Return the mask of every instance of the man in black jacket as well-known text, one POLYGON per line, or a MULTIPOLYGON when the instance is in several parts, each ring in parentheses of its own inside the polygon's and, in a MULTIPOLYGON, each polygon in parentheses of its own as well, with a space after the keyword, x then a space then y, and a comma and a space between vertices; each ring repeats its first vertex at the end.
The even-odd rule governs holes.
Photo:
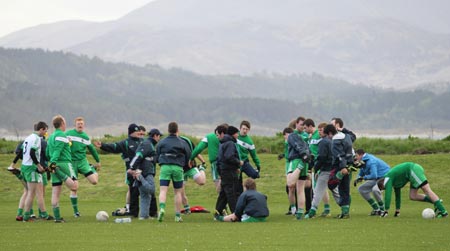
POLYGON ((350 135, 338 131, 332 124, 328 124, 324 129, 324 133, 330 137, 331 137, 331 143, 332 165, 333 169, 331 175, 336 178, 338 182, 339 196, 340 196, 339 205, 341 208, 341 213, 336 218, 343 219, 349 218, 350 204, 350 174, 349 167, 353 164, 352 143, 350 135))
POLYGON ((217 199, 216 204, 216 213, 221 212, 225 209, 227 204, 232 212, 234 212, 236 207, 237 199, 239 196, 240 187, 242 186, 239 182, 239 173, 240 168, 243 164, 243 161, 240 160, 239 155, 236 144, 239 130, 233 126, 229 126, 226 134, 221 141, 219 148, 217 159, 218 168, 221 179, 221 190, 217 199))
POLYGON ((191 150, 185 141, 178 137, 178 124, 175 122, 169 122, 168 128, 169 136, 161 140, 157 145, 157 154, 158 162, 161 166, 160 175, 160 194, 159 192, 160 210, 158 216, 158 221, 162 222, 165 214, 166 198, 169 184, 172 180, 175 194, 175 222, 182 222, 181 213, 181 193, 183 186, 183 168, 189 161, 191 154, 191 150))
MULTIPOLYGON (((128 138, 119 142, 109 144, 100 142, 94 142, 94 145, 107 152, 114 153, 121 153, 121 156, 125 163, 126 171, 130 170, 130 161, 134 158, 137 149, 139 145, 143 140, 140 136, 140 128, 137 124, 131 123, 128 128, 128 138)), ((126 209, 129 215, 136 217, 138 217, 139 209, 139 191, 137 186, 133 187, 134 179, 132 173, 127 173, 127 177, 126 182, 129 189, 127 195, 127 200, 126 209)))

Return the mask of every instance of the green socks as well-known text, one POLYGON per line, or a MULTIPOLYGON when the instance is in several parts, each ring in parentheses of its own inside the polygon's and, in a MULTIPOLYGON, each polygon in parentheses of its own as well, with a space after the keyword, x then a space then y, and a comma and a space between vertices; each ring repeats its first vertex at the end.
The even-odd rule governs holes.
POLYGON ((325 204, 324 207, 324 212, 326 213, 330 213, 330 205, 329 204, 325 204))
POLYGON ((443 200, 439 199, 435 202, 434 203, 435 208, 436 208, 441 212, 446 212, 446 210, 442 203, 442 201, 443 200))
POLYGON ((17 212, 17 216, 23 216, 23 212, 24 214, 23 209, 24 208, 18 208, 17 212))
POLYGON ((297 220, 301 220, 303 216, 303 208, 298 208, 296 214, 296 216, 297 220))
POLYGON ((73 209, 74 213, 80 212, 78 210, 78 202, 77 204, 78 199, 77 196, 71 196, 70 199, 73 209))
POLYGON ((342 214, 344 215, 348 215, 349 214, 349 210, 350 206, 348 205, 343 205, 341 208, 342 214))
POLYGON ((378 205, 375 201, 375 200, 371 198, 368 200, 367 201, 369 204, 373 209, 374 210, 379 210, 379 206, 378 205))
POLYGON ((378 204, 380 210, 384 211, 385 207, 384 209, 384 202, 383 201, 379 201, 378 204))
POLYGON ((61 220, 60 209, 59 207, 54 207, 53 210, 54 216, 56 221, 57 220, 61 220))

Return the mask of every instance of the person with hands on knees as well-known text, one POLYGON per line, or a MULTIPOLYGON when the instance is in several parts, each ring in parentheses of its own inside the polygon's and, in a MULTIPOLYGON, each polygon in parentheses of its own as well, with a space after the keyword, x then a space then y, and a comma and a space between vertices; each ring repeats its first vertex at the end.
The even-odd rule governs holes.
POLYGON ((416 201, 420 201, 432 203, 434 206, 437 218, 441 218, 448 217, 448 213, 443 205, 442 201, 431 189, 427 179, 424 173, 424 170, 422 166, 416 163, 410 162, 405 162, 395 166, 380 179, 376 182, 380 190, 386 190, 385 195, 385 210, 381 215, 381 217, 387 217, 391 202, 392 190, 395 193, 396 209, 394 217, 400 216, 401 200, 401 190, 409 181, 410 187, 409 199, 416 201), (419 187, 424 193, 425 194, 419 194, 419 187))
POLYGON ((355 163, 357 164, 353 165, 359 168, 358 178, 354 182, 355 188, 359 182, 366 181, 358 187, 358 190, 361 195, 369 204, 372 208, 372 211, 368 215, 371 216, 381 215, 382 211, 384 211, 384 204, 382 194, 377 185, 377 180, 383 177, 390 169, 389 165, 382 160, 378 158, 371 154, 367 153, 362 149, 356 150, 355 163), (374 197, 372 199, 371 193, 374 197))

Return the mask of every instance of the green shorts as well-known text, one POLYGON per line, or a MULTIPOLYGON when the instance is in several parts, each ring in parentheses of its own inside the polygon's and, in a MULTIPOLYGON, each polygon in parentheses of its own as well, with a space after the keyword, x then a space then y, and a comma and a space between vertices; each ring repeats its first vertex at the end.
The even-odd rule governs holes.
POLYGON ((285 174, 288 175, 289 173, 289 169, 290 163, 291 162, 287 161, 285 163, 285 174))
POLYGON ((288 172, 286 173, 290 173, 292 172, 296 169, 298 168, 301 171, 299 177, 306 177, 308 172, 308 165, 301 160, 299 159, 295 159, 289 162, 288 172))
POLYGON ((176 182, 183 182, 183 168, 177 165, 170 165, 163 164, 162 166, 161 164, 161 169, 159 179, 161 180, 159 181, 164 180, 176 182))
MULTIPOLYGON (((57 162, 56 164, 62 172, 70 178, 74 179, 75 181, 76 177, 76 174, 70 162, 57 162)), ((61 184, 66 180, 61 180, 55 173, 52 173, 51 176, 52 184, 61 184)))
POLYGON ((92 169, 87 160, 88 159, 84 159, 82 160, 72 161, 72 165, 75 173, 78 179, 78 173, 80 173, 84 175, 86 177, 93 173, 95 173, 95 170, 92 169))
POLYGON ((411 169, 410 178, 410 187, 417 189, 423 184, 427 181, 427 179, 424 173, 424 170, 422 166, 418 164, 414 164, 411 169))
POLYGON ((199 169, 196 167, 194 167, 190 169, 186 172, 184 172, 183 177, 184 177, 184 181, 187 181, 189 178, 194 179, 194 178, 196 174, 200 173, 199 169))
POLYGON ((43 183, 42 176, 37 170, 37 166, 35 165, 27 166, 29 165, 22 165, 21 167, 21 171, 24 179, 23 180, 28 183, 43 183))
POLYGON ((249 216, 245 214, 241 216, 241 222, 266 222, 266 217, 255 217, 249 216))
POLYGON ((217 162, 215 161, 211 163, 211 172, 213 181, 219 180, 220 178, 217 168, 217 162))

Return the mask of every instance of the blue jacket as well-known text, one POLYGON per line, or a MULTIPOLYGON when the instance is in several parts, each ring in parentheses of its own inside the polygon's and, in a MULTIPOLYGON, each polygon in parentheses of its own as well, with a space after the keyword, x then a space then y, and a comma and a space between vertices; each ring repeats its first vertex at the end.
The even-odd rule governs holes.
POLYGON ((362 159, 365 163, 364 167, 360 169, 358 176, 363 178, 365 180, 370 180, 382 178, 390 169, 390 166, 382 160, 376 157, 371 154, 365 153, 362 158, 362 159))
POLYGON ((182 168, 189 162, 189 158, 191 154, 191 151, 189 147, 186 142, 174 134, 170 134, 169 136, 161 140, 157 145, 156 155, 158 159, 158 163, 161 165, 167 164, 180 166, 182 168))

